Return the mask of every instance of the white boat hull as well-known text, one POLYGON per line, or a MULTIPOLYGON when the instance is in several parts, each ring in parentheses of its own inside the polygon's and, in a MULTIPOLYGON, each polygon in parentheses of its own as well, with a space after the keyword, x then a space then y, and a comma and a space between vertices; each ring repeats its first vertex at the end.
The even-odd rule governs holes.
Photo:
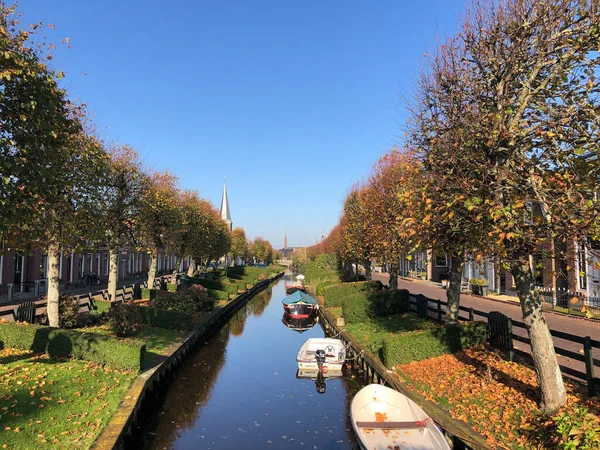
POLYGON ((323 363, 323 371, 331 370, 336 371, 341 370, 345 362, 346 354, 346 350, 344 345, 339 339, 319 338, 309 338, 300 348, 297 355, 298 370, 306 370, 319 371, 319 366, 315 356, 317 350, 325 350, 325 360, 323 363))
POLYGON ((360 447, 364 450, 385 450, 398 448, 404 450, 451 450, 443 434, 430 417, 415 403, 402 394, 387 387, 375 384, 370 384, 357 393, 351 403, 350 414, 353 427, 360 447))

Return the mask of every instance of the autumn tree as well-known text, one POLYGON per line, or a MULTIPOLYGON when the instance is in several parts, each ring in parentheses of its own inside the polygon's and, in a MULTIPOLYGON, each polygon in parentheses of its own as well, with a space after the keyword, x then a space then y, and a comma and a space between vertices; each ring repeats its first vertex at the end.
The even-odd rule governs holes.
POLYGON ((414 249, 416 244, 414 219, 411 215, 409 206, 414 206, 415 198, 414 192, 422 184, 421 162, 408 151, 403 151, 398 148, 394 148, 379 159, 375 165, 365 187, 363 197, 363 206, 366 216, 365 222, 364 239, 369 243, 373 255, 389 263, 390 267, 390 277, 389 284, 392 289, 397 289, 397 278, 399 274, 399 260, 403 255, 408 254, 414 249))
POLYGON ((213 242, 217 237, 218 232, 216 228, 220 218, 217 211, 213 205, 208 201, 199 197, 195 191, 187 195, 192 195, 193 201, 190 205, 189 209, 191 216, 189 220, 190 224, 190 232, 186 238, 186 242, 185 253, 192 257, 192 262, 188 268, 187 276, 193 276, 198 265, 204 260, 208 260, 211 255, 213 242))
POLYGON ((367 271, 367 265, 370 269, 370 260, 373 256, 373 252, 371 244, 366 238, 368 231, 368 212, 364 205, 364 189, 356 184, 351 190, 344 203, 343 212, 342 231, 344 247, 343 256, 345 260, 355 264, 356 270, 355 274, 357 281, 359 278, 359 263, 362 263, 367 271))
POLYGON ((99 238, 95 205, 100 201, 102 181, 106 168, 107 156, 99 142, 84 130, 86 122, 84 108, 70 102, 65 91, 57 85, 63 74, 47 67, 46 62, 51 56, 46 53, 43 43, 35 44, 37 25, 21 31, 14 16, 14 9, 0 2, 0 48, 3 56, 0 68, 0 170, 2 177, 0 192, 0 230, 8 248, 26 249, 37 246, 48 248, 48 264, 47 310, 50 326, 59 326, 59 258, 61 247, 66 250, 76 248, 99 238))
POLYGON ((244 260, 248 250, 248 244, 245 232, 243 228, 235 228, 232 232, 231 241, 230 254, 234 261, 238 258, 244 260))
POLYGON ((479 120, 480 110, 473 106, 470 89, 472 74, 465 56, 465 51, 458 38, 452 38, 447 41, 429 61, 429 65, 424 69, 418 81, 409 136, 412 147, 424 163, 419 182, 414 184, 415 195, 407 210, 414 218, 415 234, 418 240, 417 246, 426 246, 432 249, 433 254, 446 254, 450 263, 446 322, 450 324, 458 323, 463 265, 466 258, 478 258, 483 249, 490 251, 489 239, 490 223, 486 209, 490 203, 489 184, 491 180, 486 171, 472 169, 474 165, 486 166, 485 154, 471 151, 474 141, 470 132, 470 124, 479 120))
POLYGON ((149 254, 151 258, 147 284, 150 289, 154 286, 157 268, 159 251, 165 248, 166 241, 172 243, 178 240, 177 234, 182 226, 182 213, 179 201, 179 194, 176 177, 167 171, 161 173, 155 172, 150 175, 148 187, 145 192, 141 204, 139 217, 140 221, 140 242, 149 254))
POLYGON ((272 254, 273 248, 270 242, 260 237, 254 238, 252 249, 253 247, 253 255, 256 260, 264 263, 268 263, 272 261, 272 254))
MULTIPOLYGON (((469 118, 462 122, 459 140, 450 139, 451 148, 457 141, 465 174, 475 183, 485 180, 478 195, 471 191, 462 203, 472 205, 492 223, 488 236, 495 239, 487 250, 501 258, 515 279, 541 391, 543 408, 554 411, 567 400, 551 336, 544 318, 541 300, 535 286, 535 276, 530 256, 544 251, 567 236, 576 239, 598 235, 599 204, 594 195, 600 168, 597 160, 583 160, 582 155, 597 151, 599 142, 598 101, 599 86, 596 80, 599 64, 600 16, 596 0, 539 2, 534 0, 513 0, 502 2, 475 2, 469 7, 458 37, 462 55, 464 77, 448 80, 469 108, 469 118)), ((446 180, 449 184, 458 178, 450 175, 446 180)), ((442 128, 439 135, 443 140, 447 135, 442 128)))
POLYGON ((105 232, 105 241, 109 250, 109 268, 108 291, 109 298, 115 299, 116 295, 118 272, 118 256, 120 249, 127 245, 136 245, 140 227, 139 214, 144 193, 148 185, 148 176, 143 170, 139 155, 134 149, 126 145, 122 146, 116 145, 110 151, 110 163, 106 178, 105 195, 102 202, 98 206, 102 208, 102 221, 105 232))

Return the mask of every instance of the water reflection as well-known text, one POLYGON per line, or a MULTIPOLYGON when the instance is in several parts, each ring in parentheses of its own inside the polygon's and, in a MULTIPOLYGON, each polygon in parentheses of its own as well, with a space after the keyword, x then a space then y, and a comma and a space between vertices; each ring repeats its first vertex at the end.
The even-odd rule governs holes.
POLYGON ((273 287, 272 294, 265 299, 256 297, 232 319, 228 331, 224 331, 199 350, 193 361, 182 370, 171 385, 158 426, 152 431, 157 437, 143 447, 153 449, 261 449, 354 449, 354 437, 348 415, 350 399, 363 386, 349 374, 338 376, 332 373, 314 377, 298 373, 296 357, 299 348, 309 337, 325 337, 320 324, 301 333, 293 333, 281 325, 281 298, 285 295, 283 279, 273 287), (230 334, 237 337, 227 339, 230 334))
POLYGON ((269 303, 271 299, 272 293, 272 287, 269 287, 268 289, 260 293, 248 303, 247 308, 248 314, 252 315, 256 317, 260 317, 263 313, 269 303))
POLYGON ((282 323, 288 328, 297 332, 302 333, 314 327, 314 326, 318 321, 318 317, 304 318, 303 319, 293 318, 288 314, 284 312, 282 319, 282 323))

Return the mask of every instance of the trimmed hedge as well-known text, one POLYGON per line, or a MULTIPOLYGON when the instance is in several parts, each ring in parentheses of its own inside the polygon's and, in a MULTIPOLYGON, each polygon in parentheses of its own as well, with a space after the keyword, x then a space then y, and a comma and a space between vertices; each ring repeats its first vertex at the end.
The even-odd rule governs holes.
POLYGON ((92 299, 92 310, 98 314, 102 313, 107 312, 111 309, 112 305, 111 301, 100 300, 92 299))
POLYGON ((46 353, 54 357, 70 357, 89 361, 119 369, 140 371, 146 348, 143 342, 131 339, 125 340, 111 336, 107 336, 94 333, 87 333, 77 330, 67 330, 38 325, 24 324, 12 322, 0 324, 0 342, 5 347, 29 350, 40 353, 46 353))
POLYGON ((331 285, 339 283, 336 281, 326 281, 318 284, 316 288, 316 295, 319 296, 323 296, 324 294, 324 288, 331 285))
POLYGON ((193 280, 197 284, 199 284, 211 290, 218 290, 237 295, 238 291, 238 285, 220 281, 218 280, 212 280, 197 278, 193 280))
POLYGON ((470 322, 429 330, 407 332, 383 339, 383 362, 389 367, 399 364, 405 364, 415 361, 420 361, 445 354, 454 353, 484 343, 487 338, 487 326, 485 322, 470 322))
POLYGON ((148 325, 154 327, 177 330, 189 330, 192 326, 192 315, 190 314, 177 311, 168 311, 150 307, 138 306, 137 308, 140 318, 140 322, 148 325))
POLYGON ((324 287, 324 305, 327 307, 337 307, 342 306, 343 299, 358 292, 376 292, 383 289, 383 284, 379 281, 369 281, 365 282, 341 283, 331 285, 324 287))
POLYGON ((177 291, 178 287, 178 285, 177 284, 169 283, 167 285, 167 291, 169 291, 173 292, 177 291))
POLYGON ((219 300, 229 300, 229 294, 226 292, 218 290, 208 289, 207 287, 207 292, 210 297, 219 300))
POLYGON ((370 294, 366 292, 358 292, 344 298, 342 304, 342 314, 346 323, 357 323, 369 321, 370 319, 371 304, 368 297, 370 294))
POLYGON ((156 289, 142 288, 141 291, 141 298, 144 299, 149 300, 153 300, 155 297, 158 290, 156 289))
POLYGON ((409 296, 410 294, 408 290, 404 289, 398 290, 385 290, 378 292, 372 297, 371 304, 371 311, 374 316, 387 316, 404 313, 410 310, 409 296))

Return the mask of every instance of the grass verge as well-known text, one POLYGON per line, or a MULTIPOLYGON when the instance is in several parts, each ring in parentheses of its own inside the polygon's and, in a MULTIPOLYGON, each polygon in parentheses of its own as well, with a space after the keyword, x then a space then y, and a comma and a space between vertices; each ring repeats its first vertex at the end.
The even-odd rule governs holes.
POLYGON ((37 355, 25 350, 5 349, 0 351, 0 448, 15 449, 59 448, 89 448, 119 405, 132 380, 136 377, 137 373, 118 371, 94 365, 84 361, 51 358, 47 355, 37 355))

